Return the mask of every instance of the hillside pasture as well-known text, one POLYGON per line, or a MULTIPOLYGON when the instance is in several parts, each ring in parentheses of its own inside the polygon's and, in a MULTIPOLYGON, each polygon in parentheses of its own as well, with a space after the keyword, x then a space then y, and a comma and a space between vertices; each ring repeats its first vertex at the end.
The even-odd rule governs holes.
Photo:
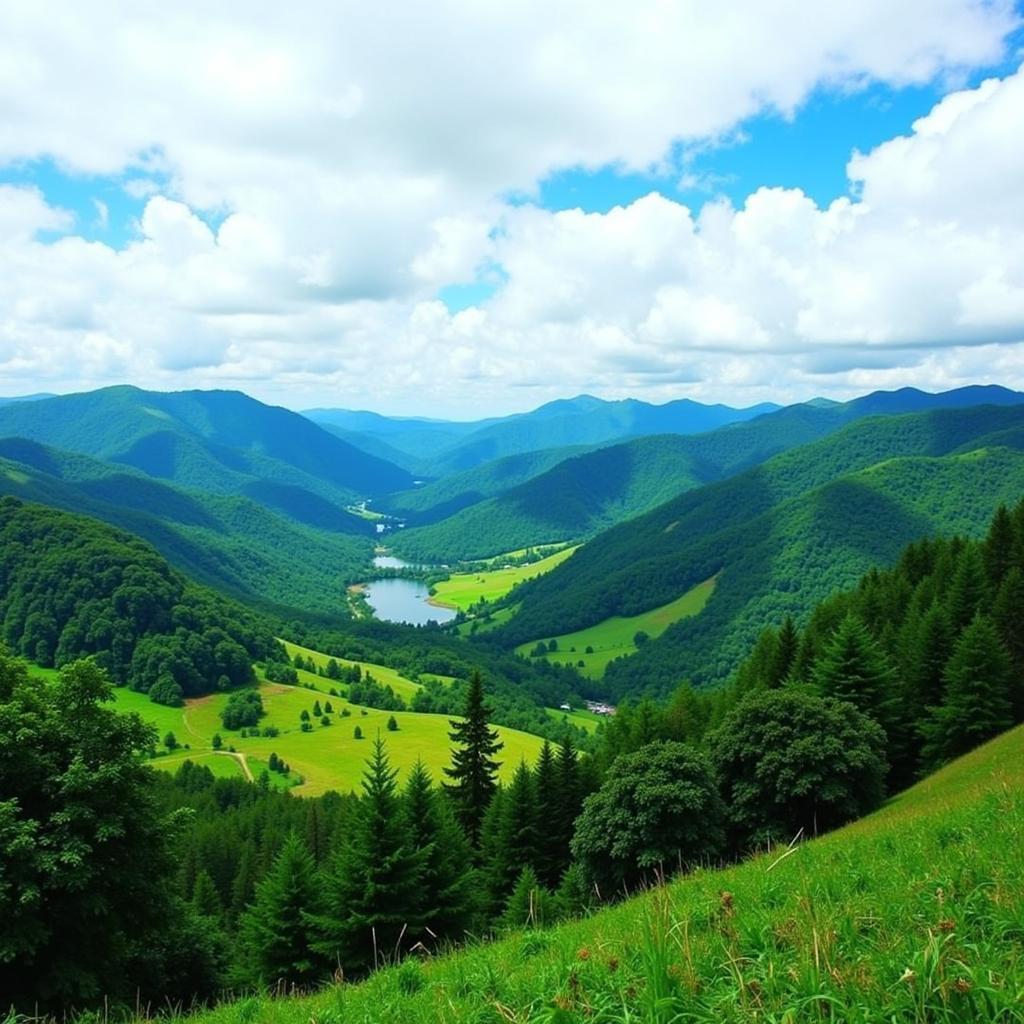
POLYGON ((515 651, 524 656, 531 656, 538 642, 548 643, 552 639, 556 641, 557 649, 543 654, 545 660, 557 664, 574 666, 583 675, 592 679, 602 678, 609 663, 616 658, 634 654, 638 649, 634 639, 639 632, 646 633, 651 640, 658 637, 672 624, 682 619, 696 615, 703 609, 715 588, 716 578, 711 578, 699 584, 672 602, 631 617, 614 616, 588 628, 548 638, 540 638, 518 646, 515 651))

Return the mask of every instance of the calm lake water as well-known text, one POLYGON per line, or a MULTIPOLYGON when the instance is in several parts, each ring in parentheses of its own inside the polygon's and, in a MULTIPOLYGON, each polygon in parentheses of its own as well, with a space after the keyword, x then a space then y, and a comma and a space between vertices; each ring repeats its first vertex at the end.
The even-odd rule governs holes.
POLYGON ((455 610, 427 604, 429 589, 423 582, 404 579, 383 579, 368 583, 365 588, 365 598, 379 619, 416 625, 422 625, 432 620, 441 623, 448 622, 455 618, 455 610))

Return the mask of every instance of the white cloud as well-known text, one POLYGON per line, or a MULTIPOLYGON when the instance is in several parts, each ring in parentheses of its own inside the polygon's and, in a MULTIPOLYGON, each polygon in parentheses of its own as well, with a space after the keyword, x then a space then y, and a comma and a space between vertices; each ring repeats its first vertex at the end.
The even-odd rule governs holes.
MULTIPOLYGON (((864 0, 859 4, 749 3, 712 9, 703 3, 567 5, 443 3, 392 8, 266 2, 135 6, 8 3, 0 36, 0 163, 49 156, 71 172, 126 175, 128 193, 146 200, 137 237, 119 251, 74 237, 46 242, 39 232, 71 231, 73 221, 32 189, 0 187, 0 380, 5 388, 81 386, 123 377, 154 386, 241 386, 289 404, 354 404, 473 412, 528 403, 506 389, 679 392, 736 398, 855 387, 855 360, 817 358, 822 345, 860 352, 866 345, 940 377, 977 365, 957 347, 1001 341, 999 366, 1024 385, 1024 362, 1008 344, 1024 337, 1024 192, 1019 127, 1024 118, 1022 75, 949 96, 907 136, 850 159, 855 196, 822 209, 798 190, 760 189, 738 210, 714 201, 698 212, 655 194, 603 215, 507 205, 500 196, 529 193, 555 169, 609 164, 639 169, 668 160, 675 142, 698 143, 730 134, 742 119, 768 107, 791 113, 820 83, 851 90, 870 82, 919 83, 995 60, 1014 21, 1011 3, 974 0, 864 0), (506 282, 484 308, 451 315, 432 295, 497 265, 506 282), (905 354, 928 343, 946 347, 930 362, 905 354)), ((886 357, 874 353, 867 373, 882 374, 886 357)))

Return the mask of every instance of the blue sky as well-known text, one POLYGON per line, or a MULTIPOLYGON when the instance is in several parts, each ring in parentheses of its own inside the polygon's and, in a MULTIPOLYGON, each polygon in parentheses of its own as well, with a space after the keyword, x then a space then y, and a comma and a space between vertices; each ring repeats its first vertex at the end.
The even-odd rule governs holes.
POLYGON ((1024 386, 1024 202, 1024 151, 1017 140, 1024 117, 1024 0, 865 0, 652 4, 567 0, 556 24, 542 0, 420 9, 397 21, 375 6, 341 9, 329 0, 309 0, 304 19, 268 0, 253 0, 248 15, 182 0, 171 20, 142 7, 122 10, 56 0, 5 14, 0 63, 23 69, 0 85, 0 393, 76 389, 124 380, 156 387, 234 386, 286 404, 362 406, 415 414, 500 412, 572 393, 752 402, 855 393, 886 385, 950 386, 988 375, 1024 386), (867 202, 851 192, 846 169, 853 152, 872 154, 859 163, 867 202), (724 199, 713 218, 696 218, 704 204, 724 199))

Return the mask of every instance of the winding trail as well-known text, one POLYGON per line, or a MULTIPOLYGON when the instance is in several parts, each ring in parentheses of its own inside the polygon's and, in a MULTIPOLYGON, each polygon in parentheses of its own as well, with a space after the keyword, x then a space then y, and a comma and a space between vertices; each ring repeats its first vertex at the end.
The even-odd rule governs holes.
POLYGON ((212 752, 216 754, 230 757, 235 759, 241 767, 244 775, 249 783, 253 783, 255 780, 247 761, 246 755, 242 753, 221 750, 212 752))

